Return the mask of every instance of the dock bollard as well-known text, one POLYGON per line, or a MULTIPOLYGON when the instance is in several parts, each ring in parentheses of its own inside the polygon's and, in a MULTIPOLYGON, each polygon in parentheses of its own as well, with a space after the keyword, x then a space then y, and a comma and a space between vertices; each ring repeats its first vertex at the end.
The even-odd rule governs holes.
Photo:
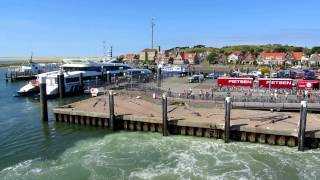
POLYGON ((116 129, 114 117, 114 95, 112 91, 109 91, 109 126, 112 131, 115 131, 116 129))
POLYGON ((300 151, 304 151, 305 141, 305 133, 306 127, 307 111, 307 101, 301 101, 300 116, 299 126, 298 139, 298 150, 300 151))
POLYGON ((64 75, 62 71, 61 71, 58 76, 58 81, 59 95, 60 98, 64 98, 65 94, 65 90, 64 75))
POLYGON ((167 95, 165 94, 163 94, 162 99, 162 118, 163 122, 162 124, 163 136, 168 136, 168 125, 167 110, 167 95))
POLYGON ((40 101, 41 117, 42 121, 48 121, 48 116, 47 103, 46 86, 46 77, 40 77, 40 101))
POLYGON ((231 104, 231 97, 226 97, 225 102, 225 122, 224 133, 224 137, 225 143, 228 143, 229 142, 230 134, 230 120, 231 104))

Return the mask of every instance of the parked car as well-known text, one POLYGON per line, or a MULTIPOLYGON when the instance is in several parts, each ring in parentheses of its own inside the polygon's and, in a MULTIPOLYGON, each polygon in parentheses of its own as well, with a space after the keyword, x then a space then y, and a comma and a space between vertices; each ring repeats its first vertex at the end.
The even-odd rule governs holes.
POLYGON ((211 79, 216 79, 220 77, 223 77, 223 74, 212 73, 208 75, 207 74, 206 78, 211 79))
POLYGON ((258 77, 262 76, 262 72, 260 71, 253 71, 251 72, 247 75, 252 75, 256 77, 258 77))
POLYGON ((188 82, 190 83, 202 81, 204 80, 204 75, 202 74, 198 74, 200 75, 194 75, 188 78, 188 82))

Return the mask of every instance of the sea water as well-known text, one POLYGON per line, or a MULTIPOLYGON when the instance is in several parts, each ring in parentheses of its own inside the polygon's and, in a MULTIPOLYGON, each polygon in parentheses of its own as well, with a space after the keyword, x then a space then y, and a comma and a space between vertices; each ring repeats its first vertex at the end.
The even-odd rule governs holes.
MULTIPOLYGON (((114 133, 105 128, 91 127, 76 125, 55 123, 51 111, 49 111, 49 123, 41 123, 39 101, 33 97, 13 97, 14 92, 27 82, 16 82, 12 83, 1 80, 0 85, 0 179, 73 179, 77 180, 88 179, 224 179, 320 179, 320 150, 310 150, 303 152, 299 152, 294 148, 237 142, 233 142, 226 144, 221 140, 182 136, 174 136, 164 137, 159 133, 131 132, 120 131, 114 133)), ((64 104, 85 98, 84 96, 75 98, 67 98, 63 100, 49 100, 49 109, 64 104)), ((4 76, 5 70, 0 68, 0 76, 4 76)))

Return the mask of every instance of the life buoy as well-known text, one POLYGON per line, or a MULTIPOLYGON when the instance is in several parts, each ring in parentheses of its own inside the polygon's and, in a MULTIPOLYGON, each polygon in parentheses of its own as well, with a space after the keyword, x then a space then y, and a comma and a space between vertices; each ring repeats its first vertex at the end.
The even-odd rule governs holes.
POLYGON ((90 92, 92 96, 97 96, 99 91, 98 90, 97 88, 92 88, 91 87, 90 92))

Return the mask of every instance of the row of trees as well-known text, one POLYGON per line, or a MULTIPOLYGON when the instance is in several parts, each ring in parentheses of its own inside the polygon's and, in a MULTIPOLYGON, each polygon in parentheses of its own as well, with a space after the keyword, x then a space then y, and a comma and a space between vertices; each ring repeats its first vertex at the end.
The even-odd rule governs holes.
POLYGON ((228 55, 235 51, 250 52, 256 55, 260 54, 262 52, 303 52, 307 55, 309 55, 315 53, 320 53, 320 46, 313 47, 311 48, 296 46, 285 45, 277 44, 268 44, 264 45, 245 45, 225 46, 220 48, 208 47, 207 47, 203 45, 197 45, 193 47, 177 47, 181 50, 187 51, 188 52, 192 52, 201 53, 209 51, 210 52, 214 52, 223 54, 228 55))

